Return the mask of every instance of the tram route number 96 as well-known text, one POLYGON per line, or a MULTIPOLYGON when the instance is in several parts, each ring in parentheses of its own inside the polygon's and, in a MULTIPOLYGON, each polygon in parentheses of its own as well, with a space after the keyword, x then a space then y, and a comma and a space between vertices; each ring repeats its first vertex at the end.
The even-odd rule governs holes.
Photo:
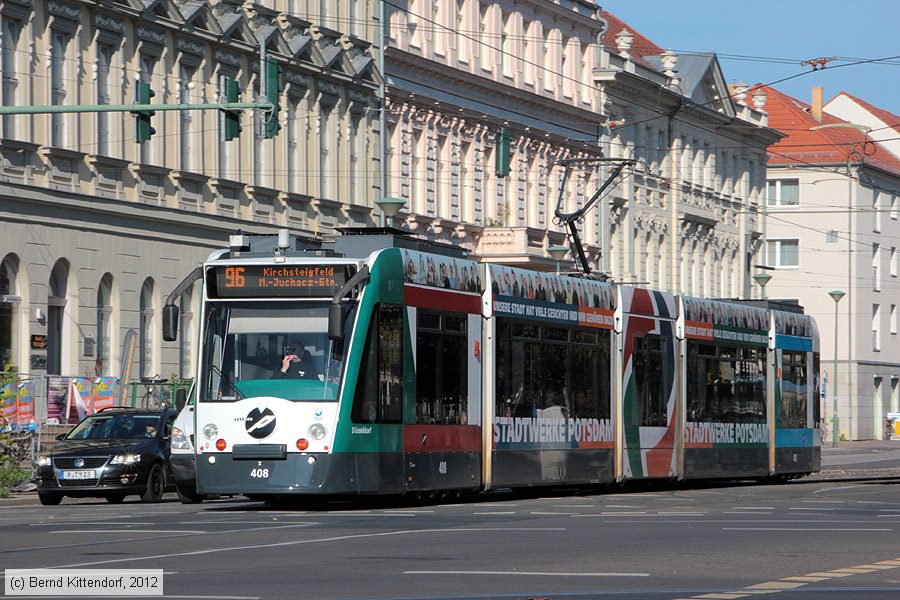
POLYGON ((267 479, 269 476, 269 468, 253 468, 250 473, 250 477, 255 478, 260 478, 267 479))

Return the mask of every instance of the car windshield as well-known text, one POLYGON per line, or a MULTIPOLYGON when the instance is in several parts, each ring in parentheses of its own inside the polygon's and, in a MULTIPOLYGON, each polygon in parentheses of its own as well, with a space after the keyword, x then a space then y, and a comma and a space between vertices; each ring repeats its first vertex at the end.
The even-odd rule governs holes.
POLYGON ((324 302, 300 302, 264 302, 210 303, 207 309, 202 363, 208 369, 203 378, 200 401, 229 402, 251 397, 269 396, 294 401, 336 401, 341 380, 344 356, 342 343, 330 340, 328 336, 328 305, 324 302))
POLYGON ((74 440, 130 439, 151 437, 155 435, 159 420, 159 415, 111 414, 97 414, 87 418, 77 425, 65 439, 74 440))

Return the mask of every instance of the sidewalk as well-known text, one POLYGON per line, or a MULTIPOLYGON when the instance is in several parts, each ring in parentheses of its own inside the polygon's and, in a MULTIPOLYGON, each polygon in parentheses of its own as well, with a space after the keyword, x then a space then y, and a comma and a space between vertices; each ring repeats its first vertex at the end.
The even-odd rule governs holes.
POLYGON ((900 440, 864 440, 860 441, 840 441, 835 449, 827 441, 822 448, 822 468, 819 473, 808 476, 802 480, 886 478, 900 478, 900 440))

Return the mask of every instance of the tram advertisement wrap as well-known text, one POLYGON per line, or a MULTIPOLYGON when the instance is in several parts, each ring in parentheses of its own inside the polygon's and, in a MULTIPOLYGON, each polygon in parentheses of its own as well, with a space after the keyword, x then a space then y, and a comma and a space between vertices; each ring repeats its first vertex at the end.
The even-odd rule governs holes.
POLYGON ((683 297, 684 327, 684 338, 721 342, 741 345, 764 346, 768 343, 767 324, 767 313, 764 309, 748 306, 744 306, 691 297, 683 297))
POLYGON ((609 448, 613 447, 614 433, 611 421, 607 419, 586 418, 504 417, 497 417, 494 422, 493 442, 496 449, 563 449, 586 448, 609 448))
POLYGON ((685 427, 685 448, 691 449, 733 447, 765 447, 768 443, 768 428, 765 422, 752 423, 718 422, 686 422, 685 427))

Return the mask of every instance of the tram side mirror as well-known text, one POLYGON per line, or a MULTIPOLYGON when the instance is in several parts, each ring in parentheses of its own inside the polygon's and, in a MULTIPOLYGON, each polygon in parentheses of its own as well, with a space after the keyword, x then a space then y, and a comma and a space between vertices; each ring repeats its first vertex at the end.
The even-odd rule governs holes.
POLYGON ((336 341, 344 341, 344 333, 346 314, 342 305, 333 303, 329 306, 328 325, 328 331, 329 339, 336 341))
POLYGON ((176 391, 175 400, 175 404, 176 408, 180 413, 186 404, 187 396, 187 389, 183 388, 178 388, 176 391))
POLYGON ((175 341, 177 340, 177 336, 179 317, 179 307, 173 304, 166 304, 163 308, 163 339, 168 342, 175 341))

